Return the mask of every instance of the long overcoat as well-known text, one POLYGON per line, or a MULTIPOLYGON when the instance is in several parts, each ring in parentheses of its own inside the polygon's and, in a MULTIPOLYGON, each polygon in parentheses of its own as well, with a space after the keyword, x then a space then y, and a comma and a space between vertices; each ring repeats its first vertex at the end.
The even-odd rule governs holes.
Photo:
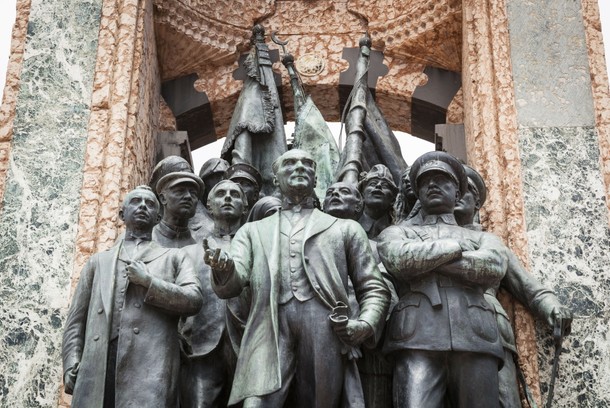
MULTIPOLYGON (((177 407, 177 389, 180 361, 180 348, 177 327, 180 316, 194 314, 201 308, 202 298, 200 283, 189 257, 179 250, 162 248, 152 241, 137 258, 144 262, 153 278, 149 288, 127 283, 120 324, 115 383, 116 407, 177 407)), ((79 367, 72 402, 72 408, 103 408, 106 368, 114 300, 114 286, 117 273, 122 273, 129 260, 120 240, 114 247, 107 251, 93 255, 83 269, 68 315, 63 338, 63 359, 64 373, 78 363, 79 367)))
MULTIPOLYGON (((222 276, 217 271, 213 271, 213 288, 220 297, 227 298, 239 295, 244 287, 249 286, 252 294, 251 309, 241 344, 234 381, 229 404, 233 404, 251 396, 268 395, 281 387, 280 362, 278 344, 278 302, 280 283, 280 260, 283 252, 279 242, 281 211, 260 221, 245 224, 234 237, 230 250, 235 266, 229 276, 222 276)), ((319 300, 330 308, 340 301, 348 305, 348 280, 351 279, 360 308, 358 319, 365 321, 373 327, 376 338, 380 335, 386 316, 390 295, 374 260, 366 234, 359 224, 351 220, 338 219, 314 209, 305 226, 303 244, 299 255, 312 288, 319 300)))

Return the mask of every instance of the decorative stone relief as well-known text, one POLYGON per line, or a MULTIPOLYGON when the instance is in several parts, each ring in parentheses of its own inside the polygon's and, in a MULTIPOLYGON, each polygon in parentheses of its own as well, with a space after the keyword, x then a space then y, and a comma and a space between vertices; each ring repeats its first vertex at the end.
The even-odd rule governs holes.
MULTIPOLYGON (((418 2, 412 0, 405 2, 385 0, 380 2, 347 0, 314 2, 285 0, 266 1, 226 6, 221 2, 213 7, 201 5, 202 1, 155 0, 156 33, 161 76, 165 80, 196 72, 199 77, 195 87, 208 95, 218 138, 225 135, 241 85, 231 77, 240 53, 246 50, 250 33, 246 21, 263 23, 269 33, 276 31, 281 39, 290 40, 288 49, 294 56, 306 88, 328 120, 338 121, 340 116, 337 90, 339 73, 347 69, 347 63, 341 59, 343 47, 356 47, 361 34, 367 30, 371 32, 374 48, 383 51, 390 69, 386 80, 380 78, 376 92, 377 101, 391 126, 397 130, 410 131, 410 92, 404 93, 405 89, 415 89, 411 84, 418 82, 426 65, 432 65, 455 71, 461 71, 461 1, 451 0, 418 2), (316 70, 299 66, 299 60, 313 54, 317 55, 316 70)), ((288 77, 279 64, 274 70, 283 74, 282 85, 288 87, 288 77)), ((289 91, 283 98, 288 109, 292 104, 289 91)), ((286 116, 290 121, 293 113, 286 108, 286 116)))
POLYGON ((295 63, 297 69, 301 76, 305 76, 309 77, 318 75, 324 70, 325 66, 325 62, 318 54, 314 53, 309 53, 311 54, 306 54, 298 58, 295 63))
POLYGON ((254 23, 273 13, 276 7, 273 0, 251 1, 232 1, 224 0, 214 1, 212 5, 207 1, 156 0, 154 3, 157 41, 162 77, 166 80, 193 73, 207 64, 219 65, 223 63, 232 63, 240 52, 246 50, 251 33, 250 29, 254 23))
POLYGON ((381 46, 387 55, 401 55, 408 61, 415 61, 453 71, 461 71, 462 26, 461 1, 457 0, 449 0, 437 1, 433 0, 417 1, 384 0, 380 1, 364 0, 349 1, 348 7, 350 11, 360 14, 368 21, 368 28, 371 33, 374 46, 381 46))

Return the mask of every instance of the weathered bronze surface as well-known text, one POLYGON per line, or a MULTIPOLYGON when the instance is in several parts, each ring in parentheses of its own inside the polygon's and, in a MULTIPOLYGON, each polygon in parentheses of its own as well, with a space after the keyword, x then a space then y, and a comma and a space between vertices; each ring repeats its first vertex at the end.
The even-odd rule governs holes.
POLYGON ((388 324, 384 352, 394 354, 394 406, 399 407, 441 407, 446 397, 453 406, 474 406, 499 407, 498 373, 504 353, 494 313, 482 294, 488 287, 499 284, 505 273, 507 263, 500 240, 492 235, 458 226, 453 213, 455 205, 467 188, 467 177, 459 161, 446 153, 430 152, 417 159, 410 170, 410 181, 422 205, 418 215, 409 221, 387 228, 379 237, 378 252, 389 273, 394 277, 399 298, 388 324))
MULTIPOLYGON (((73 406, 260 407, 508 407, 520 407, 514 335, 507 315, 495 295, 505 289, 541 320, 569 335, 572 314, 550 290, 534 279, 498 237, 482 231, 477 214, 487 195, 483 177, 444 152, 425 153, 408 169, 397 142, 367 86, 371 41, 367 34, 360 42, 355 81, 345 109, 346 144, 340 153, 315 102, 306 94, 290 53, 282 59, 292 82, 296 123, 294 139, 290 151, 284 133, 281 105, 263 27, 254 26, 251 51, 245 61, 246 79, 234 112, 222 158, 210 159, 195 176, 187 160, 168 156, 154 168, 150 188, 138 188, 127 194, 121 214, 127 231, 112 250, 94 255, 84 269, 67 319, 63 346, 65 390, 74 394, 73 406)), ((283 48, 288 42, 273 38, 283 48)))
POLYGON ((177 341, 179 316, 196 314, 202 303, 201 286, 191 259, 183 252, 161 247, 151 240, 153 226, 158 222, 159 204, 151 189, 146 186, 133 189, 125 198, 120 215, 126 226, 125 236, 110 250, 93 255, 84 268, 69 311, 64 332, 62 348, 65 390, 73 394, 72 407, 150 406, 178 406, 178 384, 180 365, 180 346, 177 341))
POLYGON ((268 218, 244 225, 236 235, 229 251, 206 248, 205 260, 213 269, 213 288, 220 297, 229 298, 239 295, 245 286, 252 288, 252 303, 240 349, 230 403, 244 402, 244 406, 289 406, 316 407, 339 406, 343 396, 362 402, 362 392, 354 360, 347 359, 351 349, 366 341, 375 341, 381 333, 389 301, 389 292, 376 265, 365 233, 354 221, 337 219, 312 208, 312 195, 315 177, 315 162, 305 151, 291 150, 278 158, 273 165, 279 190, 283 193, 283 209, 268 218), (347 281, 352 282, 360 307, 359 312, 348 308, 347 281), (338 314, 337 306, 345 312, 338 314), (331 315, 336 317, 328 323, 331 315))
MULTIPOLYGON (((488 288, 484 295, 486 300, 492 307, 495 312, 504 350, 504 357, 503 366, 499 373, 499 389, 500 403, 502 407, 521 407, 521 398, 519 393, 518 374, 519 367, 515 363, 518 351, 516 347, 514 334, 507 314, 496 296, 499 289, 505 290, 524 305, 539 319, 548 324, 551 328, 557 326, 565 328, 564 334, 569 334, 572 318, 572 312, 567 307, 563 306, 553 291, 545 287, 532 276, 523 266, 515 254, 510 249, 505 248, 508 263, 506 273, 498 285, 488 288)), ((485 182, 479 173, 471 167, 464 165, 468 180, 468 190, 456 205, 454 212, 458 224, 474 230, 481 230, 481 226, 477 222, 480 209, 485 201, 487 193, 485 182)))
MULTIPOLYGON (((238 297, 227 301, 216 296, 212 289, 210 267, 203 262, 204 251, 200 241, 196 244, 183 248, 193 259, 202 284, 203 298, 203 306, 197 314, 186 318, 181 326, 181 334, 185 342, 183 363, 181 374, 181 407, 223 407, 227 405, 235 367, 236 356, 235 351, 243 333, 242 316, 248 316, 247 298, 238 297)), ((241 225, 241 221, 248 210, 246 195, 238 184, 229 180, 222 180, 212 187, 207 199, 207 204, 214 221, 213 231, 203 239, 213 242, 215 247, 228 249, 234 235, 241 225)))

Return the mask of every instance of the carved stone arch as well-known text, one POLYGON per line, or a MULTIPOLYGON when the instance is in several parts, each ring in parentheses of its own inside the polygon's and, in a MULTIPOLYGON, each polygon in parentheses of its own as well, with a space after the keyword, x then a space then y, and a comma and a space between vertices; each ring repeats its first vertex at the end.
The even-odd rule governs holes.
MULTIPOLYGON (((304 86, 328 121, 338 121, 341 115, 340 76, 350 65, 342 57, 344 48, 354 48, 362 34, 367 31, 372 35, 374 49, 383 53, 388 70, 387 79, 381 77, 375 90, 377 101, 390 125, 397 130, 411 132, 411 97, 416 87, 426 83, 424 69, 428 66, 459 72, 461 65, 461 2, 457 0, 429 1, 365 1, 361 0, 339 1, 301 1, 271 0, 248 2, 204 1, 155 0, 155 26, 161 78, 165 81, 196 73, 199 78, 195 85, 197 90, 206 93, 213 119, 216 138, 224 136, 242 83, 233 79, 230 75, 242 53, 247 51, 251 26, 256 22, 264 25, 268 34, 275 31, 282 39, 290 41, 286 49, 295 56, 296 65, 313 64, 322 68, 310 76, 302 75, 304 86)), ((274 68, 281 76, 285 120, 293 119, 291 95, 288 76, 283 67, 278 62, 274 68)), ((269 41, 270 48, 278 47, 269 41)))

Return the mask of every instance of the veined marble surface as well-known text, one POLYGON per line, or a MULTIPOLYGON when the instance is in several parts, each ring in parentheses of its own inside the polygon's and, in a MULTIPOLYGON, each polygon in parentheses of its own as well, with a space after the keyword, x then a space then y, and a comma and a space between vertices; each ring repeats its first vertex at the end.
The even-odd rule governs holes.
MULTIPOLYGON (((573 127, 569 128, 521 128, 519 133, 523 176, 527 232, 532 273, 548 286, 552 287, 564 303, 572 308, 575 316, 571 335, 564 340, 565 350, 560 359, 559 377, 556 381, 554 407, 608 407, 610 403, 610 342, 608 338, 610 311, 610 235, 603 182, 600 170, 597 133, 593 127, 573 127)), ((540 375, 543 398, 547 396, 554 350, 551 329, 539 323, 539 343, 540 375)))
POLYGON ((61 379, 61 338, 66 308, 69 302, 70 274, 73 268, 74 248, 86 140, 102 0, 32 0, 25 51, 4 200, 0 216, 0 406, 5 407, 56 407, 61 379))

